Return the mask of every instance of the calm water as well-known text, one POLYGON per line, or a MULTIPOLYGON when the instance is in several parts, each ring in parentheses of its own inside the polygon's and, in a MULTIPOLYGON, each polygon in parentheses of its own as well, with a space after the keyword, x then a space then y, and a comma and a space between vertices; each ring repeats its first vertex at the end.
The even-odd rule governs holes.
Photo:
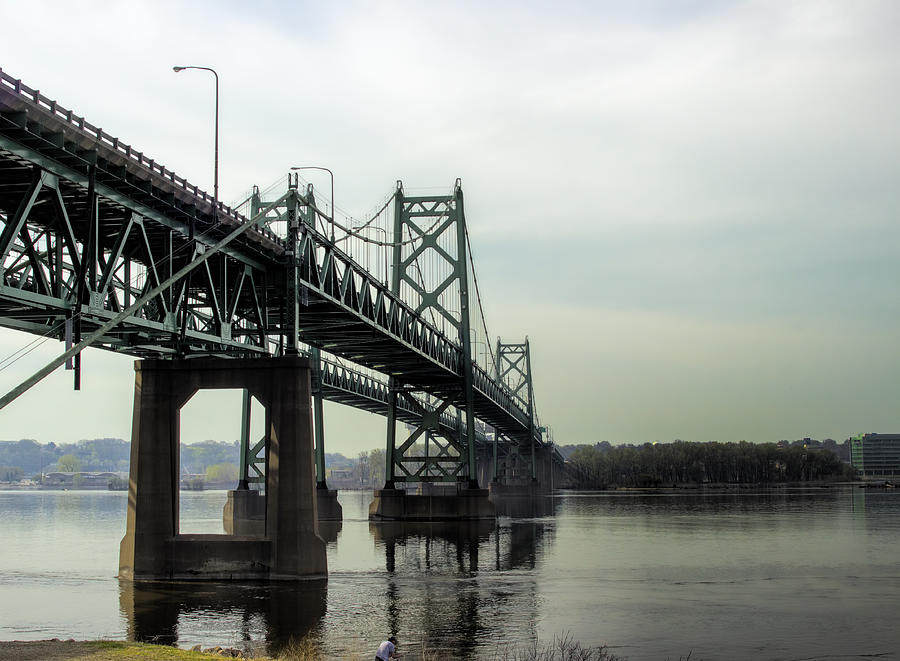
MULTIPOLYGON (((117 581, 118 545, 125 529, 125 492, 0 492, 0 639, 81 638, 142 638, 180 645, 276 646, 292 635, 313 632, 327 657, 370 659, 379 640, 395 630, 408 659, 415 659, 422 641, 463 658, 487 658, 495 648, 567 632, 584 644, 606 644, 631 661, 674 659, 692 652, 692 659, 900 659, 900 492, 849 488, 703 495, 634 495, 567 493, 548 499, 546 509, 476 526, 370 524, 366 519, 369 493, 341 492, 344 523, 327 531, 329 580, 289 586, 201 584, 135 586, 117 581)), ((182 531, 220 532, 224 492, 182 492, 182 531)))

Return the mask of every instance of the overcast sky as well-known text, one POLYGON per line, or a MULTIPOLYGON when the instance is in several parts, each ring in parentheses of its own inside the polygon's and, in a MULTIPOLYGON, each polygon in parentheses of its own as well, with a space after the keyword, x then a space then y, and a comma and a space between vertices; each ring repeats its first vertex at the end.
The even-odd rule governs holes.
MULTIPOLYGON (((220 198, 238 203, 253 184, 268 186, 297 164, 331 167, 338 207, 360 217, 380 205, 400 178, 408 191, 445 190, 460 176, 489 331, 511 342, 530 337, 539 415, 559 443, 843 438, 865 431, 898 432, 900 293, 900 3, 892 1, 650 2, 358 2, 39 2, 8 0, 0 5, 0 67, 202 187, 212 190, 212 78, 201 72, 172 73, 173 64, 210 66, 220 75, 220 198)), ((133 376, 130 359, 94 350, 84 356, 84 391, 71 392, 71 374, 59 371, 0 414, 0 440, 31 437, 43 442, 130 435, 133 376)), ((384 419, 332 405, 326 410, 327 449, 348 454, 384 444, 384 419)), ((207 404, 197 404, 185 425, 186 440, 236 439, 237 416, 226 421, 207 404)), ((0 373, 4 393, 62 350, 51 341, 0 373)), ((32 341, 31 336, 0 330, 0 360, 32 341)))

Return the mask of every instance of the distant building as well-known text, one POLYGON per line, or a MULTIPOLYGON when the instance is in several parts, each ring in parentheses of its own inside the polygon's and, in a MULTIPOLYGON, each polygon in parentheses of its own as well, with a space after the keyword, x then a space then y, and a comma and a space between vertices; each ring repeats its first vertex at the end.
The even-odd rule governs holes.
POLYGON ((851 463, 853 467, 857 469, 862 476, 900 476, 900 434, 889 434, 867 433, 850 439, 851 463))

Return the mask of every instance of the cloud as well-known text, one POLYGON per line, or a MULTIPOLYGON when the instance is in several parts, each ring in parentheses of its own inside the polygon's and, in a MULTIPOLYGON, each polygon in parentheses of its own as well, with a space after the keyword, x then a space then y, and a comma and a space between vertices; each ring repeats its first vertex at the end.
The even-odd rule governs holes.
MULTIPOLYGON (((239 202, 251 185, 280 185, 292 165, 324 165, 334 170, 337 205, 357 218, 376 208, 401 178, 408 192, 446 190, 462 176, 467 215, 490 332, 511 339, 532 336, 542 417, 560 431, 559 439, 741 438, 847 434, 861 429, 891 431, 898 359, 885 330, 897 325, 900 130, 897 125, 900 5, 888 1, 657 2, 469 3, 263 3, 89 2, 72 5, 29 3, 0 11, 5 25, 0 61, 5 69, 205 188, 212 189, 212 80, 202 72, 171 73, 172 64, 212 65, 220 72, 220 197, 239 202)), ((355 420, 344 425, 347 437, 368 424, 355 420)), ((331 182, 308 173, 320 192, 331 182)))

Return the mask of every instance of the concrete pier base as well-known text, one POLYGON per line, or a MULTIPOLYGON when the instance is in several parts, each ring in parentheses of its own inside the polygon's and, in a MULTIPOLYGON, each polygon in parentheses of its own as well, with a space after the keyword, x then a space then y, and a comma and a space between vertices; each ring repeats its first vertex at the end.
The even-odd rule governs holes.
POLYGON ((308 359, 297 357, 252 359, 137 360, 126 532, 120 546, 119 578, 135 580, 222 579, 290 580, 327 575, 325 544, 318 534, 313 455, 311 402, 308 359), (198 389, 246 388, 265 408, 266 474, 264 520, 259 524, 259 495, 231 493, 230 500, 233 535, 180 535, 178 529, 179 411, 198 389))
POLYGON ((494 505, 499 516, 518 518, 540 517, 552 514, 554 510, 554 500, 551 493, 544 489, 540 483, 535 481, 528 481, 515 484, 502 484, 496 482, 489 484, 490 500, 494 505))
MULTIPOLYGON (((232 490, 227 493, 227 500, 223 510, 223 527, 226 534, 238 536, 265 536, 266 505, 264 496, 257 490, 243 489, 245 490, 232 490)), ((341 528, 342 516, 342 508, 337 499, 337 490, 323 489, 316 489, 317 509, 317 529, 320 537, 325 541, 335 541, 341 528)))
POLYGON ((495 506, 488 499, 488 489, 460 488, 454 492, 442 493, 411 494, 399 489, 386 489, 376 490, 369 508, 369 520, 416 521, 463 521, 496 518, 495 506))
POLYGON ((256 490, 244 489, 228 491, 226 504, 223 510, 223 526, 226 534, 242 536, 257 536, 261 537, 265 535, 265 497, 256 490))
POLYGON ((526 497, 534 497, 546 493, 540 482, 534 481, 525 481, 525 482, 510 484, 505 484, 498 482, 490 482, 488 489, 491 498, 526 497))
POLYGON ((342 521, 342 508, 338 500, 336 489, 318 488, 316 490, 318 521, 342 521))

